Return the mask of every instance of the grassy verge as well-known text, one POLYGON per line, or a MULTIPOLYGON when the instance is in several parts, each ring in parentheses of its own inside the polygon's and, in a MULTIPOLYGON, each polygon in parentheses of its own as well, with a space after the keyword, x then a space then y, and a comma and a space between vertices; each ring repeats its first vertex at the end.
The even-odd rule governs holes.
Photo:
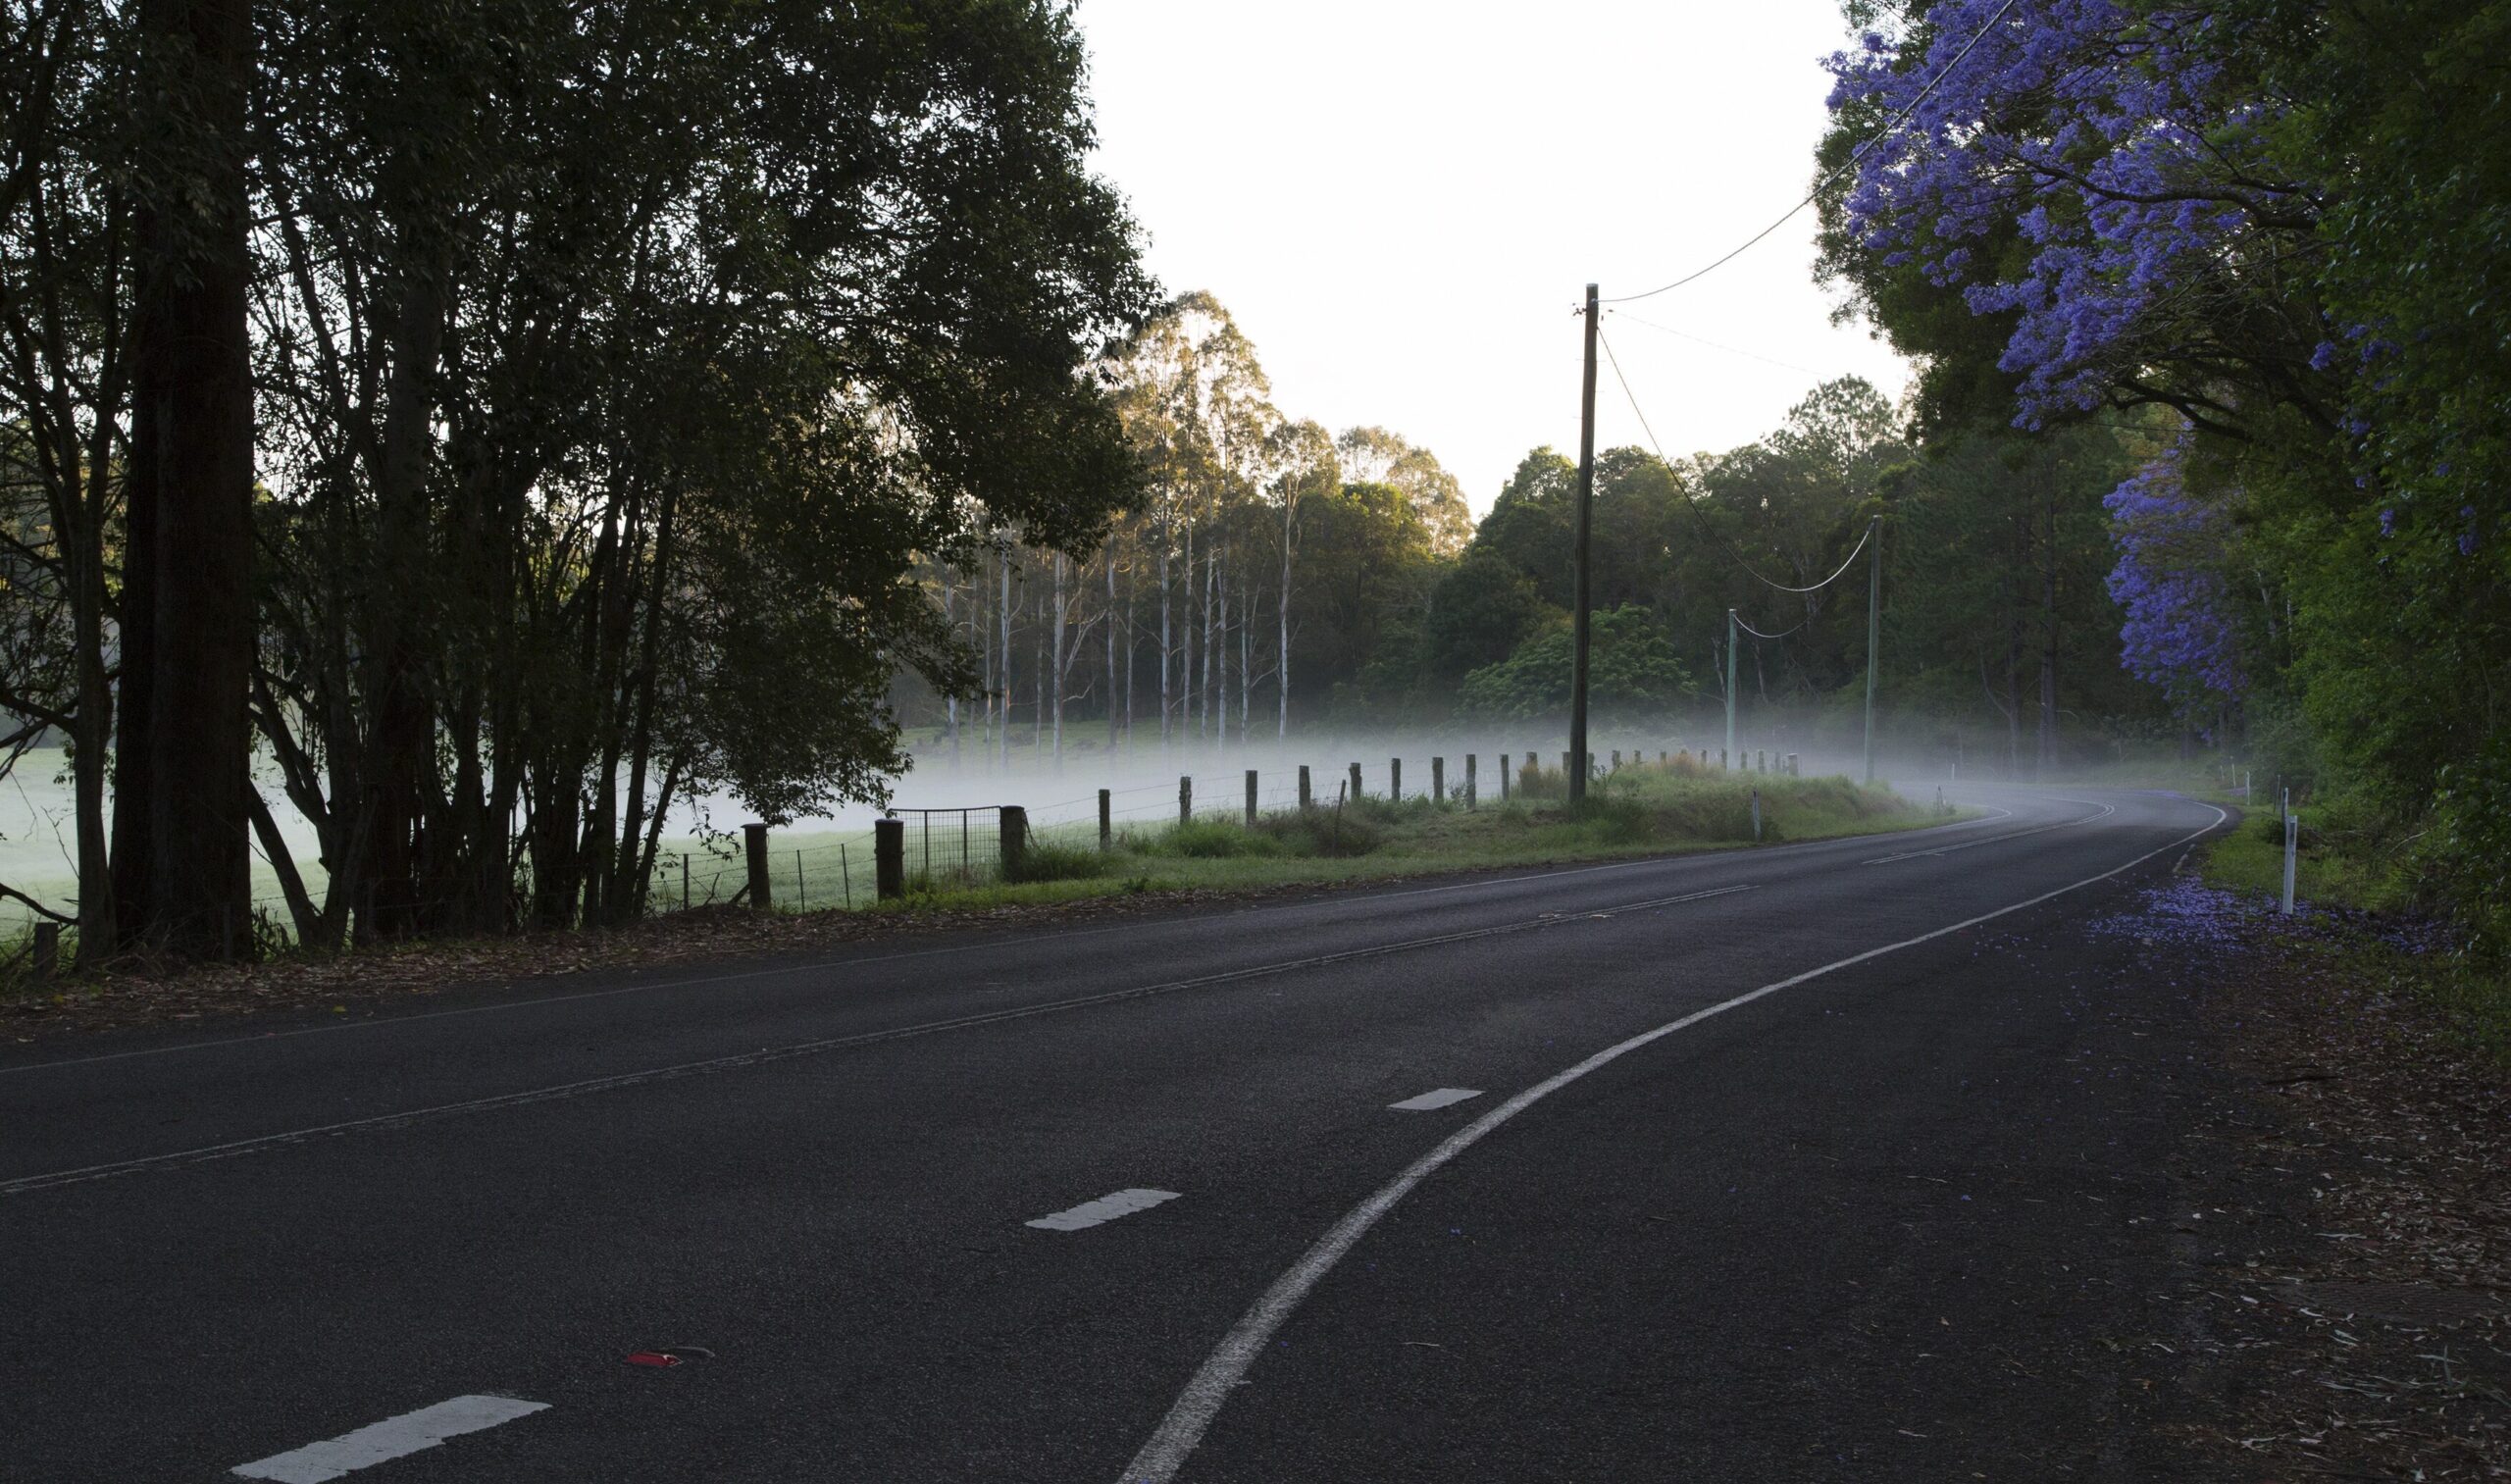
MULTIPOLYGON (((2511 1064, 2511 978, 2499 964, 2481 961, 2458 949, 2448 930, 2419 911, 2413 884, 2394 843, 2360 824, 2353 810, 2342 801, 2296 810, 2301 821, 2295 863, 2297 907, 2316 913, 2318 933, 2296 947, 2326 957, 2330 968, 2422 1000, 2435 1008, 2463 1043, 2511 1064)), ((2211 844, 2205 862, 2205 876, 2211 885, 2252 896, 2280 900, 2284 836, 2274 806, 2253 812, 2211 844)))
POLYGON ((1225 890, 1333 883, 1576 860, 1606 860, 1754 844, 1753 793, 1761 793, 1763 844, 1888 832, 1943 823, 1959 815, 1841 779, 1707 773, 1680 763, 1623 768, 1598 784, 1582 807, 1568 806, 1558 772, 1521 775, 1508 803, 1488 801, 1470 812, 1455 802, 1367 798, 1297 812, 1259 815, 1255 825, 1213 820, 1122 830, 1104 852, 1092 835, 1048 835, 1032 846, 1023 882, 914 893, 883 911, 1060 901, 1090 896, 1172 890, 1225 890))

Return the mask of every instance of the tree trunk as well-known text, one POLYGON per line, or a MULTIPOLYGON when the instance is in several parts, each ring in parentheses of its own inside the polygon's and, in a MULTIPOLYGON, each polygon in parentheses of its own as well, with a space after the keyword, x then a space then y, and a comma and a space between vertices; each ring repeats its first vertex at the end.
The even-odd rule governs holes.
POLYGON ((999 760, 1004 769, 1008 768, 1010 741, 1010 708, 1012 692, 1011 639, 1012 624, 1010 544, 1007 538, 999 543, 999 605, 1000 710, 998 738, 999 760))
POLYGON ((1115 698, 1117 691, 1117 589, 1116 577, 1117 549, 1115 539, 1111 537, 1106 546, 1105 673, 1104 706, 1106 713, 1108 754, 1113 759, 1118 743, 1118 720, 1115 698))
POLYGON ((142 182, 183 202, 178 211, 149 210, 138 230, 133 315, 135 434, 128 474, 129 526, 125 553, 123 759, 117 774, 116 852, 130 889, 117 892, 123 937, 191 958, 235 958, 250 947, 248 691, 255 635, 252 588, 253 413, 247 332, 249 263, 243 155, 253 44, 249 0, 163 0, 140 10, 146 41, 174 64, 157 101, 179 179, 142 182))
POLYGON ((1159 562, 1159 673, 1158 697, 1160 709, 1160 739, 1164 756, 1168 748, 1171 737, 1171 680, 1173 645, 1170 556, 1166 542, 1163 538, 1159 562))
POLYGON ((1278 652, 1277 685, 1278 690, 1277 738, 1286 739, 1291 683, 1290 645, 1296 501, 1287 491, 1284 498, 1284 525, 1277 614, 1278 652))
POLYGON ((1058 551, 1053 558, 1053 589, 1051 705, 1052 709, 1051 753, 1054 762, 1059 768, 1062 758, 1062 748, 1067 622, 1066 614, 1068 558, 1058 551))

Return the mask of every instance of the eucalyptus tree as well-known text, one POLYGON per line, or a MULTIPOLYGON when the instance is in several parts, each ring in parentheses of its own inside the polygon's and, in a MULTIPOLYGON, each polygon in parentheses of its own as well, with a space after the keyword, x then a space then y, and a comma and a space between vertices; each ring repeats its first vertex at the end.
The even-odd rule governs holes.
POLYGON ((1474 535, 1474 523, 1459 483, 1440 463, 1433 453, 1381 427, 1365 426, 1345 430, 1336 442, 1348 478, 1358 483, 1386 485, 1401 491, 1412 505, 1416 518, 1428 534, 1432 555, 1442 558, 1459 556, 1474 535))

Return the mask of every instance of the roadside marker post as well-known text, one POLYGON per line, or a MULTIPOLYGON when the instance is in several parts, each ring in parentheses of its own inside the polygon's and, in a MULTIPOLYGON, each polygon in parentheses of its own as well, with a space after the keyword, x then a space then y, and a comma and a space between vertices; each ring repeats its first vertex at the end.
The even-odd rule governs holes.
POLYGON ((2289 916, 2295 913, 2295 889, 2298 825, 2298 816, 2291 811, 2289 790, 2283 793, 2284 844, 2281 909, 2283 915, 2289 916))
POLYGON ((1754 788, 1751 793, 1751 813, 1753 838, 1756 843, 1761 843, 1763 836, 1762 809, 1760 793, 1758 788, 1754 788))

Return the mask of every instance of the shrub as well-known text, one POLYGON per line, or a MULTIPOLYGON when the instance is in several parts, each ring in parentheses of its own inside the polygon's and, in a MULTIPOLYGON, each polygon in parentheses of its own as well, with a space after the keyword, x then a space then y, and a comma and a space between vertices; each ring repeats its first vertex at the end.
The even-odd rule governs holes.
POLYGON ((1094 848, 1064 844, 1040 844, 1032 842, 1022 853, 1018 870, 1004 872, 1006 882, 1029 883, 1091 879, 1110 874, 1108 860, 1094 848))
POLYGON ((1147 853, 1198 858, 1218 858, 1281 853, 1281 842, 1267 835, 1248 830, 1236 824, 1208 821, 1184 822, 1140 844, 1137 847, 1147 853))
POLYGON ((1411 804, 1392 804, 1382 800, 1364 800, 1358 808, 1347 805, 1340 811, 1328 805, 1303 813, 1272 814, 1259 818, 1256 830, 1278 844, 1283 853, 1299 857, 1321 858, 1346 858, 1369 854, 1383 842, 1383 824, 1394 815, 1411 808, 1411 804))

